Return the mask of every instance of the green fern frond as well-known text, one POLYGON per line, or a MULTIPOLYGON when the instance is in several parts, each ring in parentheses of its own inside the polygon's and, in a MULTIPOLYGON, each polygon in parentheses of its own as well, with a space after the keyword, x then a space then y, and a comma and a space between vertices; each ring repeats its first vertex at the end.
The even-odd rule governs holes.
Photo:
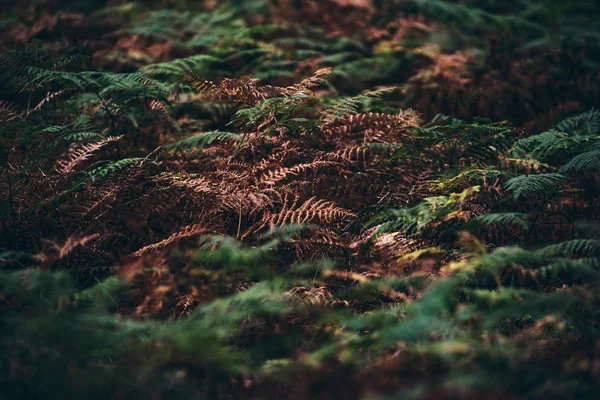
POLYGON ((574 256, 596 256, 600 255, 600 240, 588 239, 576 239, 568 241, 544 247, 538 250, 538 253, 549 256, 557 255, 574 256))
POLYGON ((109 164, 95 168, 88 173, 89 178, 93 181, 101 178, 105 178, 110 175, 117 172, 128 169, 137 164, 140 164, 147 159, 141 158, 125 158, 109 164))
POLYGON ((563 121, 556 126, 556 130, 567 133, 571 135, 578 134, 578 135, 589 136, 597 135, 600 131, 600 110, 593 109, 588 112, 567 119, 563 121))
POLYGON ((550 192, 561 182, 565 179, 565 176, 558 173, 545 173, 547 174, 529 175, 524 175, 513 178, 506 182, 505 187, 507 190, 512 191, 515 200, 525 194, 532 194, 541 193, 546 194, 550 192))
POLYGON ((578 139, 570 136, 566 133, 555 130, 551 130, 546 132, 536 135, 521 139, 515 143, 514 150, 519 154, 528 154, 532 157, 538 159, 545 159, 558 151, 567 149, 575 143, 578 139))
POLYGON ((235 141, 239 142, 242 141, 242 136, 236 133, 221 131, 214 131, 210 132, 205 132, 197 134, 170 145, 166 146, 166 149, 173 149, 183 151, 188 151, 196 148, 201 149, 208 145, 209 145, 216 141, 235 141))
POLYGON ((212 68, 222 61, 214 56, 204 54, 200 54, 189 57, 176 59, 172 61, 155 64, 152 64, 142 67, 139 71, 145 74, 156 75, 180 75, 186 72, 192 72, 199 75, 206 75, 210 70, 212 68))
POLYGON ((396 210, 388 210, 376 216, 369 221, 366 225, 371 227, 378 226, 372 238, 374 238, 381 234, 396 231, 402 231, 410 235, 422 234, 427 229, 442 222, 449 222, 459 215, 462 206, 466 199, 472 196, 480 190, 479 186, 475 186, 467 189, 459 193, 453 193, 448 196, 441 196, 425 198, 421 204, 411 208, 396 210))
POLYGON ((495 213, 483 215, 477 217, 473 219, 473 222, 477 224, 488 225, 502 225, 500 226, 511 225, 516 226, 524 230, 529 229, 529 224, 526 219, 527 215, 522 213, 506 212, 501 213, 495 213))
POLYGON ((535 275, 539 281, 547 283, 552 283, 557 280, 559 284, 573 283, 582 282, 589 279, 595 274, 597 273, 600 266, 600 262, 598 258, 591 258, 574 260, 568 259, 560 259, 550 260, 548 265, 542 267, 537 270, 535 275))
MULTIPOLYGON (((332 122, 351 114, 355 114, 362 110, 360 109, 374 99, 390 93, 398 89, 397 87, 392 87, 388 88, 383 88, 367 92, 357 96, 351 97, 347 97, 337 100, 331 105, 323 111, 324 121, 327 122, 332 122)), ((363 111, 369 111, 368 109, 363 111)))
POLYGON ((600 150, 593 150, 578 155, 573 158, 569 161, 559 170, 563 173, 575 172, 588 171, 596 171, 600 170, 600 150))

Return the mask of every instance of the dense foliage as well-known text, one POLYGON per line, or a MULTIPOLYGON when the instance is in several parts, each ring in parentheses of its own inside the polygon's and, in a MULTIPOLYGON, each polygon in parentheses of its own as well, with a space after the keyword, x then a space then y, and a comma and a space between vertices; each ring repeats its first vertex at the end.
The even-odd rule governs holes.
POLYGON ((599 25, 594 1, 517 0, 512 2, 431 0, 81 1, 8 1, 0 9, 0 399, 92 398, 213 399, 447 399, 594 399, 600 387, 600 275, 600 152, 599 25))

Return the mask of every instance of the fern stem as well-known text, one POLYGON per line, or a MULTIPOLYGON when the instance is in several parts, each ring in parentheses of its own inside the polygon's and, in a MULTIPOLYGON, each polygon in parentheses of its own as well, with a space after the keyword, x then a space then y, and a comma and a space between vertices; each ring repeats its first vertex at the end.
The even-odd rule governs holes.
POLYGON ((238 226, 237 231, 236 238, 239 238, 240 237, 242 221, 242 201, 240 198, 239 209, 239 213, 238 226))
POLYGON ((571 224, 571 240, 574 240, 575 238, 575 230, 576 202, 576 195, 577 194, 573 193, 572 205, 571 224))
POLYGON ((116 125, 116 121, 115 118, 108 107, 106 105, 104 100, 101 96, 97 89, 94 89, 94 92, 100 101, 100 103, 101 107, 105 110, 109 117, 111 121, 111 127, 114 129, 116 125))
POLYGON ((16 217, 14 207, 14 196, 12 184, 12 181, 10 177, 9 168, 8 162, 7 161, 5 170, 6 172, 6 177, 9 194, 8 200, 9 200, 10 217, 11 225, 9 230, 11 233, 11 240, 14 246, 16 244, 16 237, 15 233, 16 231, 15 227, 16 223, 16 217))
POLYGON ((539 218, 543 212, 544 208, 548 201, 549 197, 544 197, 544 198, 541 205, 536 214, 526 235, 525 240, 527 242, 529 242, 530 237, 536 225, 536 223, 539 218))

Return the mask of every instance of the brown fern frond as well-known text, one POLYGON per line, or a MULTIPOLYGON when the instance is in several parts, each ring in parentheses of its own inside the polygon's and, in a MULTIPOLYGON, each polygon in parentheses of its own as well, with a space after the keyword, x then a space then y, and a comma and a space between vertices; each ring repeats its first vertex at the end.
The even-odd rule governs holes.
POLYGON ((294 94, 299 93, 312 94, 311 89, 321 86, 326 83, 326 78, 334 71, 331 67, 319 69, 313 73, 310 77, 306 78, 299 83, 286 88, 289 94, 294 94))
POLYGON ((114 187, 110 187, 106 193, 104 193, 88 207, 86 207, 85 212, 81 215, 84 217, 90 215, 94 212, 104 204, 108 203, 116 199, 117 193, 120 188, 119 186, 114 187))
POLYGON ((250 216, 270 208, 276 203, 266 192, 256 190, 255 188, 241 189, 232 187, 227 190, 223 190, 219 197, 219 209, 237 212, 241 211, 246 213, 250 216))
POLYGON ((302 174, 305 176, 311 171, 315 176, 318 171, 330 167, 339 167, 338 163, 330 161, 313 161, 309 163, 298 164, 288 168, 279 168, 275 170, 269 171, 262 175, 259 179, 259 184, 271 185, 275 185, 275 184, 291 177, 296 177, 302 174))
POLYGON ((149 104, 149 109, 153 111, 157 111, 160 115, 162 120, 170 124, 170 125, 177 126, 175 122, 172 118, 170 113, 166 106, 163 102, 156 100, 151 100, 149 104))
POLYGON ((432 81, 440 83, 444 82, 448 85, 451 92, 455 92, 461 90, 468 85, 471 81, 470 71, 468 67, 469 63, 473 61, 475 57, 473 53, 467 54, 459 51, 453 54, 446 54, 441 52, 439 46, 435 45, 426 45, 423 49, 422 53, 430 57, 434 63, 431 67, 423 70, 411 80, 424 83, 428 83, 432 81))
POLYGON ((374 156, 382 157, 387 158, 390 154, 390 149, 388 148, 383 149, 379 150, 366 145, 349 145, 341 148, 329 154, 331 158, 340 158, 347 161, 356 162, 361 162, 365 165, 374 158, 374 156))
POLYGON ((184 79, 199 93, 203 95, 209 99, 222 99, 223 95, 222 95, 220 86, 216 85, 214 82, 202 79, 201 77, 194 73, 185 71, 183 74, 184 79))
POLYGON ((73 88, 64 88, 66 89, 62 89, 55 92, 48 92, 45 98, 44 98, 32 109, 28 111, 27 115, 31 114, 32 113, 38 111, 47 104, 55 100, 60 97, 72 92, 76 90, 73 88))
POLYGON ((17 119, 23 119, 24 116, 22 112, 17 112, 17 106, 5 101, 0 101, 0 122, 5 123, 10 122, 17 119))
POLYGON ((101 237, 100 233, 90 235, 81 237, 73 236, 68 237, 64 244, 60 245, 53 241, 42 239, 43 249, 36 257, 40 262, 40 267, 43 269, 48 269, 55 265, 59 261, 64 259, 70 255, 74 250, 80 247, 84 247, 91 242, 101 237))
POLYGON ((82 238, 69 237, 63 246, 58 247, 58 254, 59 260, 69 255, 75 248, 79 247, 83 247, 92 241, 98 239, 100 236, 100 234, 92 234, 92 235, 81 237, 82 238))
POLYGON ((266 99, 264 95, 258 88, 259 79, 247 77, 231 78, 225 78, 217 85, 210 81, 203 80, 198 76, 192 73, 185 73, 184 77, 192 87, 211 101, 218 101, 229 100, 239 105, 255 105, 258 101, 266 99))
POLYGON ((205 177, 180 177, 173 174, 170 174, 165 177, 169 180, 171 185, 176 186, 183 187, 191 189, 194 193, 204 193, 208 194, 212 193, 216 193, 215 183, 211 180, 205 177))
POLYGON ((409 238, 402 233, 395 232, 393 233, 387 233, 377 237, 371 248, 371 256, 378 260, 384 261, 387 260, 391 260, 399 258, 407 254, 417 251, 421 245, 418 240, 409 238))
POLYGON ((254 163, 251 168, 251 173, 256 176, 261 176, 271 169, 279 167, 287 159, 298 157, 299 153, 299 149, 295 148, 280 148, 282 147, 275 149, 274 148, 273 152, 261 160, 254 163))
POLYGON ((70 153, 69 157, 65 160, 58 160, 56 170, 62 174, 69 174, 80 164, 91 157, 93 153, 107 145, 121 139, 123 135, 119 136, 109 137, 99 142, 87 144, 84 145, 70 153))
POLYGON ((305 237, 290 240, 290 245, 295 249, 296 255, 299 259, 320 259, 328 257, 331 258, 334 253, 346 248, 347 248, 345 240, 339 235, 330 229, 319 227, 316 229, 311 229, 305 237))
POLYGON ((215 233, 212 229, 205 228, 202 224, 198 223, 198 224, 189 225, 181 229, 167 238, 159 242, 143 247, 132 254, 134 256, 142 256, 155 251, 163 248, 182 239, 189 238, 205 234, 215 233))
POLYGON ((298 208, 297 204, 299 199, 296 195, 292 201, 286 194, 284 201, 283 209, 277 213, 266 212, 257 226, 251 228, 245 233, 243 237, 247 237, 251 233, 259 231, 266 227, 271 228, 281 226, 288 224, 306 224, 314 222, 325 223, 331 223, 337 220, 357 217, 352 211, 337 207, 334 202, 312 197, 303 203, 298 208))
POLYGON ((330 123, 326 123, 322 128, 325 135, 337 141, 342 139, 346 140, 353 139, 365 142, 376 133, 376 137, 382 142, 395 142, 402 138, 409 129, 418 127, 418 114, 409 110, 395 115, 376 113, 353 114, 330 123))

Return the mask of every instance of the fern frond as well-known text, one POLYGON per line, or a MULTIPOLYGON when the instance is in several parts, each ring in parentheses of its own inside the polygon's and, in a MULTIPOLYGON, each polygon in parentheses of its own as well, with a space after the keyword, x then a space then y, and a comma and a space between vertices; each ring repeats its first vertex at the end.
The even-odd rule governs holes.
POLYGON ((356 214, 351 211, 337 207, 334 202, 319 199, 312 197, 297 207, 298 198, 291 200, 287 194, 284 201, 283 209, 275 213, 266 211, 261 221, 249 229, 242 237, 243 238, 266 227, 271 228, 287 225, 304 225, 316 222, 323 223, 331 223, 337 220, 341 220, 351 218, 355 218, 356 214))
POLYGON ((67 239, 63 245, 59 245, 52 243, 58 253, 58 259, 62 259, 66 257, 73 252, 76 248, 81 247, 85 247, 89 243, 100 238, 100 234, 94 234, 81 237, 74 237, 72 236, 67 239))
POLYGON ((371 238, 374 239, 383 233, 387 233, 397 231, 402 231, 409 235, 415 235, 423 233, 427 229, 440 226, 445 222, 457 221, 461 220, 464 221, 472 217, 472 213, 466 212, 463 208, 467 199, 471 197, 480 190, 480 186, 475 186, 458 193, 453 193, 448 196, 441 196, 425 198, 421 203, 411 208, 399 209, 390 209, 385 211, 374 217, 368 222, 367 226, 372 227, 377 227, 371 238))
POLYGON ((22 119, 24 116, 22 112, 17 111, 17 106, 8 102, 4 101, 0 101, 0 122, 7 123, 13 121, 17 119, 22 119))
POLYGON ((201 149, 208 145, 209 145, 216 141, 235 141, 239 142, 242 141, 242 136, 236 133, 221 131, 214 131, 210 132, 204 132, 197 134, 165 147, 166 149, 185 150, 191 150, 195 148, 201 149))
POLYGON ((171 61, 157 64, 152 64, 142 67, 139 71, 146 74, 155 75, 181 75, 185 73, 192 73, 201 75, 209 72, 211 67, 221 62, 221 60, 213 56, 204 54, 200 54, 191 57, 175 59, 171 61))
POLYGON ((506 182, 505 186, 507 190, 512 191, 515 200, 524 194, 547 193, 554 189, 556 185, 564 180, 565 176, 558 173, 545 173, 547 174, 525 175, 515 177, 506 182))
POLYGON ((295 177, 303 174, 305 175, 311 172, 315 175, 319 170, 330 167, 339 167, 338 163, 330 161, 317 161, 319 160, 308 163, 298 164, 288 168, 281 168, 267 172, 259 178, 259 183, 270 185, 274 185, 277 183, 290 177, 295 177))
POLYGON ((47 104, 48 104, 53 101, 54 101, 60 97, 70 93, 73 92, 73 88, 66 88, 53 92, 48 92, 48 93, 34 108, 29 111, 29 114, 38 111, 47 104))
POLYGON ((162 249, 171 244, 177 242, 182 239, 189 238, 202 235, 214 233, 214 231, 210 229, 205 228, 202 224, 192 224, 194 225, 189 225, 181 229, 162 241, 149 245, 145 246, 133 253, 133 256, 142 256, 158 250, 162 249))
POLYGON ((526 220, 527 215, 522 213, 505 212, 503 213, 495 213, 483 215, 477 217, 473 219, 473 222, 477 224, 488 225, 511 225, 519 227, 524 230, 528 229, 529 224, 526 220))
POLYGON ((559 170, 563 173, 587 171, 596 171, 600 170, 600 149, 598 150, 593 150, 585 152, 574 157, 570 160, 559 170))
POLYGON ((600 240, 586 239, 575 239, 572 240, 552 245, 541 248, 536 251, 545 256, 563 255, 571 257, 600 256, 600 240))
POLYGON ((515 143, 514 150, 519 154, 527 154, 534 158, 540 159, 544 159, 559 151, 567 149, 575 143, 578 139, 556 130, 552 130, 539 134, 521 139, 515 143))
POLYGON ((67 174, 72 172, 76 166, 88 159, 92 154, 108 144, 119 141, 123 136, 123 135, 115 137, 109 137, 99 142, 95 143, 86 144, 72 152, 66 160, 61 160, 57 162, 56 170, 62 174, 67 174))
POLYGON ((292 92, 307 93, 310 93, 310 89, 320 86, 326 83, 326 78, 333 72, 333 68, 327 67, 326 68, 322 68, 316 71, 309 77, 303 80, 298 84, 287 88, 292 92))
POLYGON ((92 181, 94 181, 100 178, 105 178, 109 175, 113 173, 118 172, 130 168, 135 165, 139 165, 145 161, 145 158, 135 157, 137 158, 127 158, 116 161, 107 165, 97 167, 89 172, 89 176, 92 181))
POLYGON ((524 159, 511 157, 499 156, 498 159, 499 163, 499 167, 505 170, 529 174, 542 172, 545 169, 549 168, 551 166, 549 164, 543 163, 535 159, 531 158, 524 159))
POLYGON ((567 133, 571 135, 576 134, 587 136, 597 135, 600 131, 600 110, 593 109, 588 112, 569 118, 561 122, 556 126, 556 130, 567 133))
POLYGON ((149 109, 158 112, 163 120, 167 122, 171 125, 178 129, 179 128, 178 124, 174 121, 166 105, 161 101, 159 101, 155 99, 154 99, 150 101, 149 105, 149 109))
POLYGON ((371 100, 392 92, 397 90, 399 88, 393 87, 388 88, 383 88, 365 93, 354 97, 345 97, 335 101, 333 104, 323 111, 322 119, 326 123, 330 123, 336 120, 351 114, 357 114, 362 106, 371 100))
POLYGON ((536 278, 542 282, 546 282, 551 284, 555 282, 560 285, 564 285, 566 280, 569 283, 585 281, 595 275, 600 267, 600 260, 596 257, 594 258, 585 258, 576 260, 564 259, 558 258, 554 260, 549 260, 548 264, 538 269, 535 273, 536 278))

